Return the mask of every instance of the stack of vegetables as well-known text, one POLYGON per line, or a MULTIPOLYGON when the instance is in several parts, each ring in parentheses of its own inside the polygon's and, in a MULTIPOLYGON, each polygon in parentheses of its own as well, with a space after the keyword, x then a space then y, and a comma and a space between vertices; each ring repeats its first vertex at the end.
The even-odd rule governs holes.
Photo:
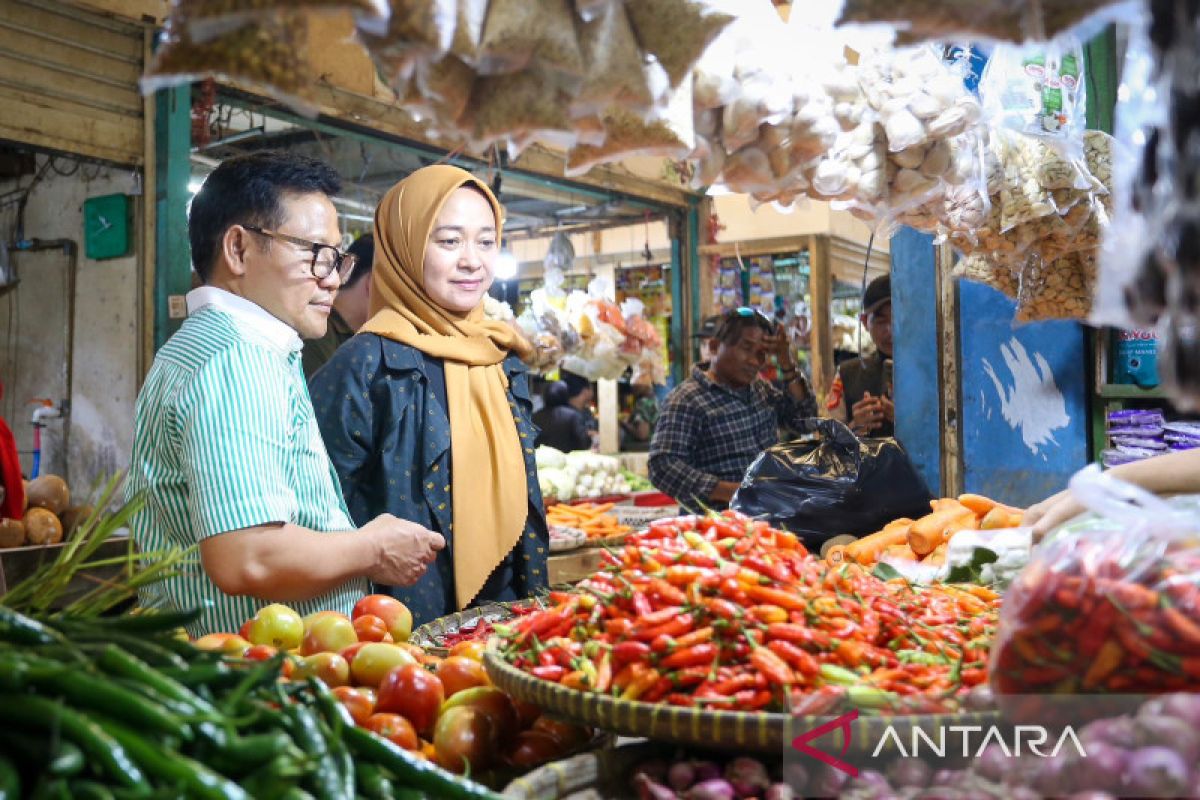
POLYGON ((595 504, 586 503, 574 505, 558 504, 547 509, 547 520, 550 525, 577 529, 585 533, 588 539, 604 539, 629 533, 632 528, 620 524, 618 520, 611 512, 616 504, 612 503, 595 504))
POLYGON ((915 521, 905 518, 890 523, 881 530, 847 545, 831 547, 825 556, 831 564, 839 564, 845 561, 870 566, 885 558, 890 558, 936 565, 945 563, 951 540, 958 532, 969 530, 992 530, 1013 528, 1020 525, 1022 512, 978 495, 965 494, 956 499, 947 498, 931 501, 932 513, 915 521))
POLYGON ((59 476, 47 474, 26 483, 24 487, 25 511, 20 519, 0 519, 0 548, 13 548, 22 546, 59 544, 93 513, 93 507, 86 505, 72 505, 70 491, 65 481, 59 476))
POLYGON ((537 447, 536 456, 539 482, 544 496, 566 502, 578 499, 592 499, 613 495, 624 495, 630 491, 630 486, 622 475, 618 459, 587 451, 564 453, 548 446, 537 447))
POLYGON ((439 797, 484 798, 491 792, 409 754, 393 743, 354 726, 349 714, 320 679, 282 683, 284 655, 259 662, 229 660, 176 639, 173 630, 199 616, 191 614, 149 614, 111 618, 55 616, 40 620, 0 606, 0 720, 7 724, 0 738, 0 796, 95 798, 172 796, 213 798, 298 797, 420 797, 423 791, 439 797))
POLYGON ((986 659, 997 618, 999 596, 980 586, 914 586, 901 579, 882 581, 857 564, 831 565, 808 554, 795 536, 730 511, 718 516, 673 518, 652 523, 647 530, 630 535, 620 550, 605 552, 607 566, 567 592, 550 593, 555 605, 497 631, 504 639, 501 658, 534 676, 571 688, 635 700, 691 707, 792 710, 799 713, 822 714, 844 705, 885 710, 928 712, 958 709, 970 689, 986 681, 986 659))

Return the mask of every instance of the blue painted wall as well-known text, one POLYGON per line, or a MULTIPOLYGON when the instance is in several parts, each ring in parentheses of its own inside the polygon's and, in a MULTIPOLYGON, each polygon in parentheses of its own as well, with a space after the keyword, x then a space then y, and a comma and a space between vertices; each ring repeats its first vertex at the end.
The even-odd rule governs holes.
POLYGON ((891 238, 894 358, 894 385, 897 436, 932 493, 939 494, 941 485, 940 396, 936 301, 937 289, 932 236, 901 227, 891 238))
POLYGON ((1072 474, 1087 464, 1086 344, 1082 326, 1072 322, 1047 322, 1013 327, 1014 302, 988 286, 968 281, 959 281, 960 372, 962 384, 962 454, 965 491, 988 495, 1008 504, 1029 505, 1063 489, 1072 474))

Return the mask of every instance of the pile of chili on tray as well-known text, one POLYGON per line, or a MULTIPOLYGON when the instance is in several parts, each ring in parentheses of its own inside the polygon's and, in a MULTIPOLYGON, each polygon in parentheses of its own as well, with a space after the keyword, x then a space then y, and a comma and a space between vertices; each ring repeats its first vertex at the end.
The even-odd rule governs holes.
POLYGON ((730 511, 719 515, 681 517, 655 522, 645 531, 631 535, 622 549, 605 553, 606 566, 568 592, 551 592, 553 606, 495 630, 508 639, 501 653, 511 664, 537 677, 583 691, 595 691, 626 699, 677 705, 785 710, 811 714, 825 713, 845 704, 862 708, 922 713, 956 710, 968 688, 985 682, 988 650, 998 617, 999 596, 982 586, 914 586, 901 579, 883 580, 854 564, 833 567, 809 554, 795 536, 730 511))

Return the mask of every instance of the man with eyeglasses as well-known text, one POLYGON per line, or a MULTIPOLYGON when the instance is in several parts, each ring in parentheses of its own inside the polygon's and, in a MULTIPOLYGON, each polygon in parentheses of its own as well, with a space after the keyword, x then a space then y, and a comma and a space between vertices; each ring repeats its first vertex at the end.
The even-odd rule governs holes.
POLYGON ((199 545, 199 565, 142 592, 142 603, 203 611, 188 633, 234 632, 268 602, 286 602, 302 614, 328 609, 348 613, 372 582, 409 586, 419 578, 444 544, 440 534, 385 514, 355 531, 317 427, 301 366, 301 340, 324 336, 337 291, 354 269, 354 257, 341 252, 337 213, 329 197, 339 191, 339 177, 328 165, 300 156, 263 152, 224 161, 207 179, 190 206, 189 231, 193 265, 204 284, 187 295, 188 318, 158 353, 137 400, 134 447, 126 495, 144 497, 145 504, 130 523, 133 537, 144 552, 199 545))
POLYGON ((801 419, 816 416, 816 403, 807 383, 793 359, 787 338, 770 319, 753 309, 741 308, 725 313, 710 340, 711 361, 695 366, 690 377, 669 394, 659 415, 650 446, 649 471, 651 483, 692 511, 723 508, 728 504, 753 460, 764 450, 777 443, 779 429, 796 425, 801 419), (786 388, 780 389, 758 377, 774 354, 786 388))

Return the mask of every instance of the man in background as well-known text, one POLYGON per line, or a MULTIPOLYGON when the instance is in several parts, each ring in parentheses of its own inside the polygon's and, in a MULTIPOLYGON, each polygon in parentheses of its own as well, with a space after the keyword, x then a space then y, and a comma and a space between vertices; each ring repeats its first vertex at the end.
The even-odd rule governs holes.
POLYGON ((891 368, 893 355, 892 308, 889 275, 876 277, 867 287, 864 293, 860 321, 867 330, 875 346, 874 353, 844 362, 840 365, 826 404, 826 415, 847 424, 857 436, 890 437, 895 434, 891 368))
POLYGON ((305 377, 309 378, 330 359, 338 347, 354 335, 365 322, 368 316, 370 293, 370 277, 373 265, 374 239, 371 233, 360 237, 348 248, 347 253, 356 256, 355 269, 336 295, 325 335, 318 339, 306 340, 302 355, 302 364, 305 377))
POLYGON ((654 486, 692 511, 726 507, 755 457, 778 442, 778 429, 798 424, 799 420, 816 415, 816 404, 809 386, 793 360, 789 343, 772 322, 754 309, 741 308, 725 313, 709 347, 716 350, 711 362, 693 367, 692 376, 671 392, 661 410, 650 445, 649 476, 654 486), (774 354, 786 389, 771 384, 758 377, 774 354))

